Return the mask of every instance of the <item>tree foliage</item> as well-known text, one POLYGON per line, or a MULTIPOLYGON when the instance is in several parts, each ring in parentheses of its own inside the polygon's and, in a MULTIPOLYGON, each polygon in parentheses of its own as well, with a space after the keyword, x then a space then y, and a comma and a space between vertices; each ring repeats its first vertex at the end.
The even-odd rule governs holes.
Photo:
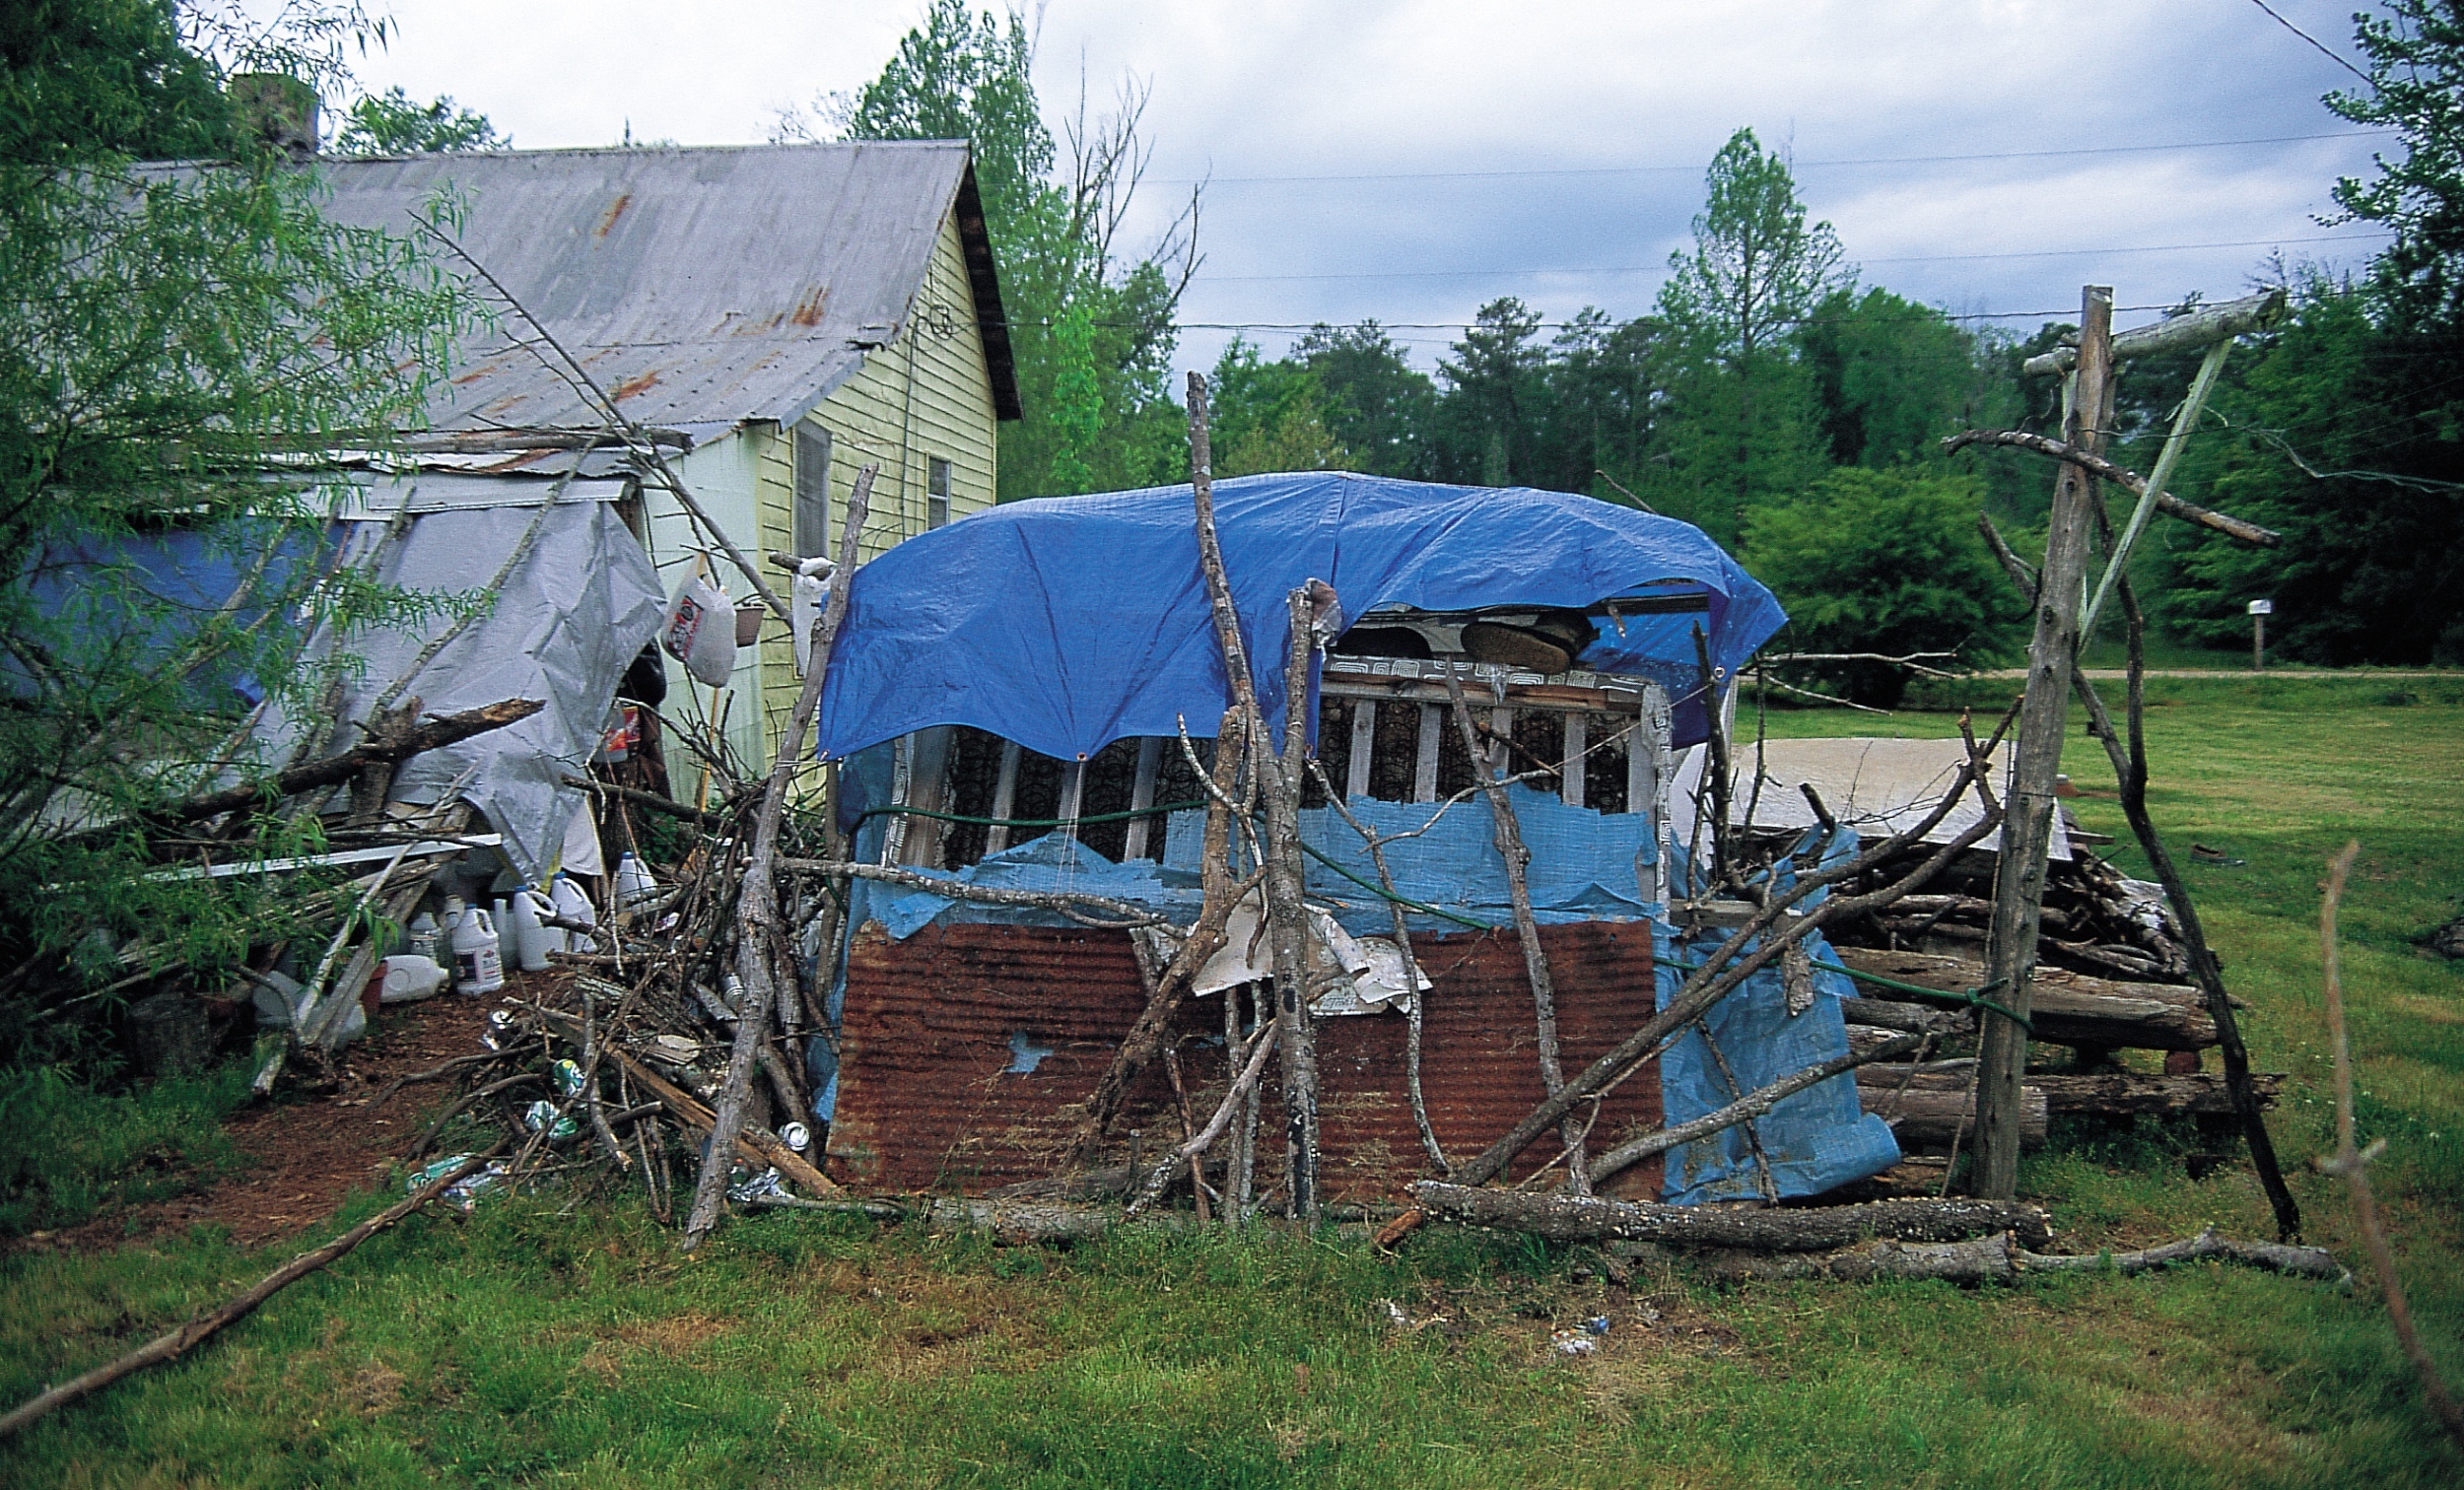
MULTIPOLYGON (((1952 650, 1962 665, 1988 665, 2008 658, 2024 606, 2014 594, 1977 538, 1974 519, 1983 496, 1981 482, 1974 476, 1843 467, 1826 474, 1803 499, 1755 508, 1748 538, 1747 567, 1780 597, 1791 618, 1783 643, 1794 651, 1905 653, 1952 650)), ((1868 660, 1820 664, 1814 671, 1858 702, 1887 709, 1898 703, 1910 675, 1899 667, 1868 660)))
POLYGON ((1083 101, 1059 141, 1045 122, 1032 76, 1034 41, 1025 16, 970 13, 964 0, 932 0, 921 25, 907 34, 879 76, 852 95, 822 100, 819 122, 796 109, 782 115, 776 139, 813 138, 830 127, 845 139, 966 139, 971 142, 998 273, 1025 418, 1001 430, 1000 495, 1008 498, 1136 486, 1175 478, 1187 466, 1180 415, 1168 388, 1177 337, 1171 320, 1182 289, 1196 266, 1196 199, 1143 253, 1126 252, 1120 240, 1147 162, 1139 126, 1148 94, 1136 83, 1125 83, 1111 112, 1089 118, 1083 101))
MULTIPOLYGON (((245 947, 252 890, 142 879, 148 847, 129 825, 152 804, 193 790, 223 763, 253 699, 271 691, 310 699, 323 680, 297 664, 301 638, 323 625, 349 630, 416 614, 429 602, 389 592, 326 562, 324 513, 312 488, 282 475, 301 454, 414 421, 474 303, 408 240, 324 220, 310 176, 255 145, 223 99, 224 62, 200 46, 229 40, 236 63, 332 76, 351 14, 297 8, 288 29, 187 36, 165 0, 105 0, 14 11, 5 33, 7 101, 0 108, 0 875, 49 891, 0 900, 0 959, 26 980, 70 959, 106 983, 129 968, 106 953, 137 937, 136 967, 229 956, 245 947), (164 156, 220 163, 171 169, 140 164, 164 156)), ((85 1028, 29 1003, 0 1000, 0 1038, 40 1055, 85 1028)), ((313 823, 263 828, 279 838, 314 833, 313 823)))
POLYGON ((376 156, 511 149, 513 140, 500 134, 485 115, 460 107, 451 97, 441 96, 425 104, 417 103, 398 85, 379 95, 365 95, 353 102, 334 144, 336 153, 346 156, 376 156))

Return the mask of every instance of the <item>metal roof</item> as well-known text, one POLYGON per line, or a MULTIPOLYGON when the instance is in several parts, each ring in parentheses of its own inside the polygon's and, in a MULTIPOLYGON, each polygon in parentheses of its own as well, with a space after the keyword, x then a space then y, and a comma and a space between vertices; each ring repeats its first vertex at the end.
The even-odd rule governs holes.
MULTIPOLYGON (((917 304, 943 218, 956 210, 1000 417, 1017 418, 1018 403, 996 285, 965 141, 927 141, 718 148, 563 150, 319 161, 313 168, 331 192, 326 214, 341 223, 411 233, 415 214, 442 192, 460 203, 456 239, 574 355, 637 424, 667 426, 799 419, 857 369, 867 351, 893 342, 913 313, 934 320, 937 306, 917 304)), ((430 409, 434 428, 592 428, 600 423, 574 388, 514 339, 529 328, 513 315, 466 343, 430 409)))

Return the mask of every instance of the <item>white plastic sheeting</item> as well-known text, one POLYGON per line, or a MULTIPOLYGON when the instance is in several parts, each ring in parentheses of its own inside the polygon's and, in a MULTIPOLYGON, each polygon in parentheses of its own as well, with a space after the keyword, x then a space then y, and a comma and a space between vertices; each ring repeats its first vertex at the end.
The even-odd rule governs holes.
MULTIPOLYGON (((345 554, 372 566, 375 579, 408 590, 454 596, 493 592, 487 609, 423 664, 401 689, 398 702, 418 698, 424 718, 515 699, 540 700, 545 707, 526 720, 414 757, 395 776, 393 800, 430 805, 469 773, 462 794, 504 837, 503 850, 525 879, 541 883, 556 863, 582 793, 564 784, 565 776, 583 774, 601 736, 619 678, 662 620, 663 599, 650 559, 609 503, 577 488, 542 506, 449 507, 416 515, 397 537, 377 521, 352 522, 345 554), (507 568, 535 523, 527 551, 507 568)), ((344 646, 365 664, 343 693, 337 716, 346 722, 326 748, 348 748, 373 706, 416 663, 423 648, 456 624, 451 614, 407 629, 374 629, 348 638, 344 646)), ((270 760, 286 756, 301 735, 296 721, 272 715, 257 735, 270 760)), ((334 641, 321 636, 310 643, 310 655, 330 655, 334 641)))

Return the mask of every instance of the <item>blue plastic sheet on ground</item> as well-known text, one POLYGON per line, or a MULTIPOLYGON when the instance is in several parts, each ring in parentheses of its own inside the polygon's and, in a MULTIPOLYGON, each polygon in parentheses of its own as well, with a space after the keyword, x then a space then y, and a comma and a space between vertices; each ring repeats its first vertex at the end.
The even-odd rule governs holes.
MULTIPOLYGON (((820 706, 815 751, 831 760, 925 726, 971 724, 1061 760, 1082 759, 1124 736, 1213 735, 1229 696, 1198 563, 1189 486, 1003 504, 900 544, 856 572, 820 706)), ((1683 746, 1704 736, 1694 629, 1701 627, 1721 683, 1785 620, 1777 600, 1695 526, 1580 496, 1533 490, 1454 487, 1331 471, 1237 478, 1214 485, 1218 532, 1261 705, 1279 730, 1290 590, 1315 576, 1335 587, 1345 626, 1382 607, 1452 611, 1512 605, 1584 608, 1617 597, 1702 595, 1708 610, 1602 620, 1576 665, 1658 680, 1675 700, 1675 741, 1683 746)))
MULTIPOLYGON (((1750 978, 1670 1047, 1660 1061, 1663 1110, 1669 1125, 1691 1120, 1805 1068, 1848 1053, 1844 1020, 1838 1000, 1853 991, 1848 978, 1815 967, 1814 1004, 1802 1014, 1789 1015, 1781 971, 1776 963, 1750 978), (1704 1038, 1704 1029, 1728 1064, 1726 1075, 1704 1038)), ((1899 1148, 1883 1119, 1862 1113, 1853 1073, 1847 1072, 1785 1099, 1752 1124, 1781 1198, 1814 1194, 1874 1175, 1899 1161, 1899 1148)), ((1762 1193, 1746 1129, 1740 1125, 1672 1150, 1667 1157, 1663 1195, 1677 1204, 1756 1198, 1762 1193)), ((1725 941, 1726 933, 1707 931, 1681 939, 1665 922, 1654 924, 1658 1007, 1667 1008, 1687 976, 1725 941)), ((1820 846, 1820 864, 1832 865, 1854 855, 1858 841, 1852 830, 1842 829, 1820 846)), ((1838 961, 1818 931, 1805 938, 1806 951, 1817 963, 1838 961)), ((1815 829, 1799 845, 1802 859, 1820 842, 1815 829)), ((1799 906, 1813 910, 1828 892, 1816 891, 1799 906)), ((1780 888, 1793 884, 1793 875, 1781 874, 1780 888)), ((1672 854, 1682 867, 1683 850, 1672 854)))

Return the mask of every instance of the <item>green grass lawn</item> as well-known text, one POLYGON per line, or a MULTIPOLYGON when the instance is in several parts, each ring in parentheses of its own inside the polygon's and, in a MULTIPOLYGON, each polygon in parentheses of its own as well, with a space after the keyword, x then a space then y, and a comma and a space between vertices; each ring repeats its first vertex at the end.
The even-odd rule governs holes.
MULTIPOLYGON (((221 1340, 0 1446, 0 1481, 14 1485, 632 1484, 1043 1484, 2218 1486, 2455 1485, 2464 1471, 2422 1408, 2376 1297, 2207 1264, 2143 1279, 2062 1277, 1973 1291, 1931 1285, 1709 1287, 1678 1268, 1637 1274, 1627 1296, 1608 1293, 1588 1252, 1426 1231, 1388 1259, 1354 1236, 1124 1237, 1067 1251, 786 1215, 735 1222, 690 1259, 634 1205, 539 1196, 413 1222, 285 1294, 221 1340), (1599 1312, 1614 1321, 1598 1354, 1568 1359, 1549 1350, 1549 1331, 1599 1312)), ((2246 863, 2187 869, 2241 995, 2258 1063, 2293 1073, 2277 1142, 2294 1165, 2329 1144, 2315 923, 2323 860, 2351 837, 2364 848, 2344 915, 2363 1136, 2390 1140, 2377 1176, 2417 1314, 2453 1381, 2464 1377, 2464 968, 2431 959, 2413 939, 2464 905, 2464 684, 2225 679, 2155 684, 2156 812, 2180 846, 2197 839, 2246 863)), ((235 1289, 274 1261, 198 1234, 97 1256, 20 1255, 0 1263, 0 1400, 111 1356, 235 1289)), ((2130 1132, 2068 1130, 2021 1171, 2073 1248, 2137 1244, 2216 1225, 2242 1236, 2270 1236, 2265 1205, 2243 1173, 2185 1179, 2191 1131, 2147 1123, 2130 1132)), ((1946 714, 1773 711, 1773 734, 1950 733, 1946 714)), ((2067 756, 2085 825, 2126 838, 2099 747, 2078 733, 2067 756)), ((2339 1194, 2303 1167, 2293 1178, 2312 1241, 2358 1258, 2339 1194)))

